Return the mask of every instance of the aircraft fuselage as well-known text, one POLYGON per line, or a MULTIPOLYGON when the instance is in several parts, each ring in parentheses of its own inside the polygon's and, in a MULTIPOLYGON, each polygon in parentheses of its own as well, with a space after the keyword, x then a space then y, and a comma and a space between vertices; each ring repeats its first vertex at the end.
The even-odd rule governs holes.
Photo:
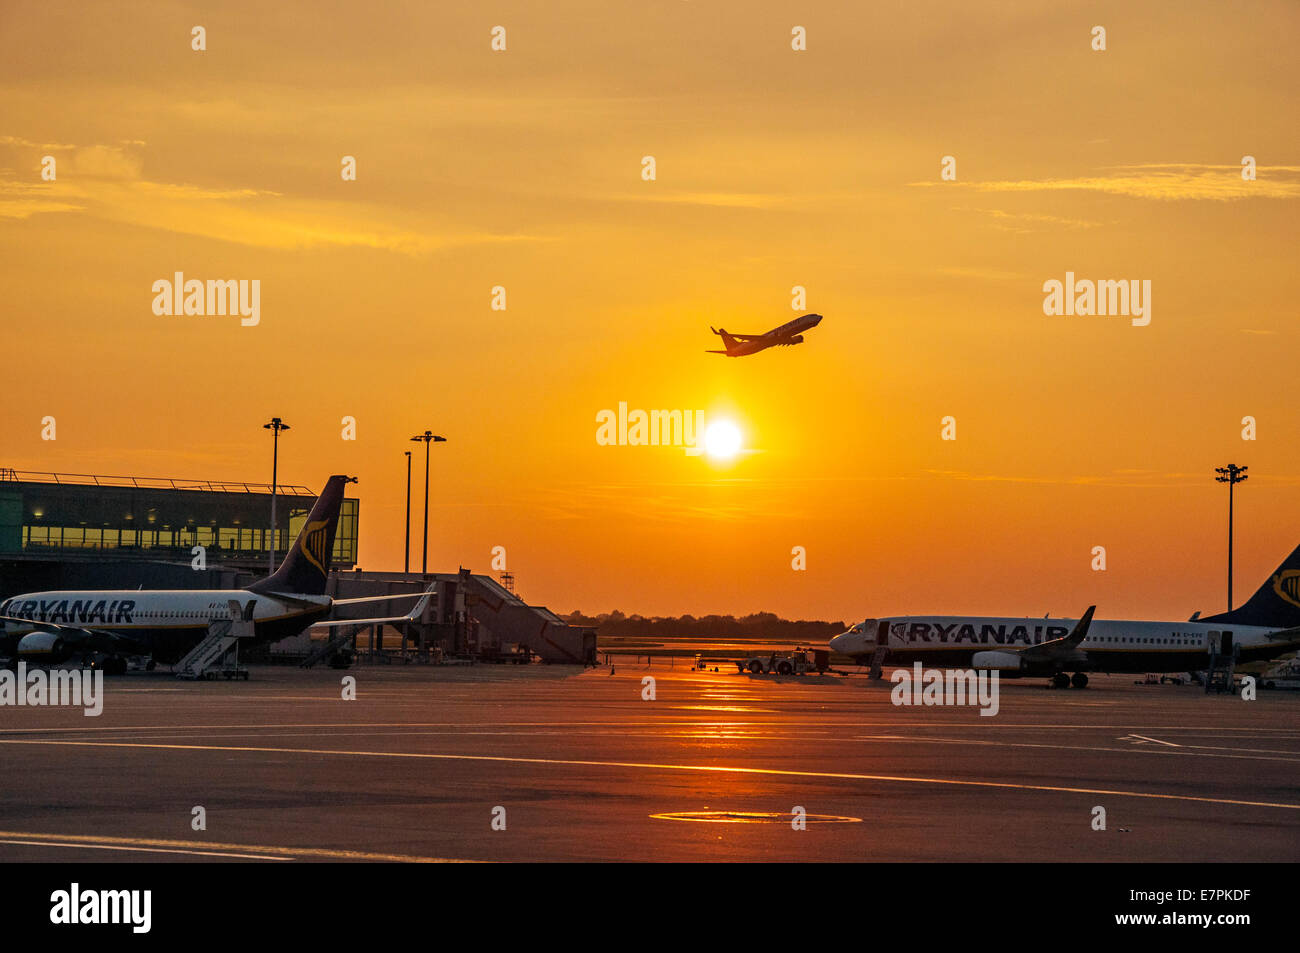
POLYGON ((146 648, 160 663, 178 660, 205 636, 210 621, 231 618, 229 603, 232 599, 242 607, 254 600, 253 619, 256 641, 271 641, 295 635, 330 612, 331 600, 328 596, 300 597, 312 605, 281 600, 267 594, 245 590, 94 590, 86 591, 54 591, 23 594, 0 603, 0 615, 27 621, 7 621, 0 625, 6 647, 34 631, 56 631, 52 625, 83 627, 126 637, 146 648))
POLYGON ((802 343, 802 333, 818 325, 822 319, 822 315, 809 313, 792 320, 762 335, 752 336, 742 335, 740 340, 726 333, 725 329, 719 332, 727 346, 726 351, 716 351, 711 353, 722 353, 730 357, 748 356, 774 346, 788 346, 802 343))
MULTIPOLYGON (((1297 649, 1297 641, 1271 638, 1278 628, 1216 623, 1094 620, 1078 649, 1086 654, 1086 662, 1067 664, 1069 670, 1127 673, 1196 671, 1206 668, 1212 642, 1219 651, 1239 645, 1239 662, 1268 660, 1297 649)), ((1060 618, 907 616, 867 620, 830 641, 831 648, 862 663, 869 662, 879 644, 880 626, 885 625, 886 665, 910 665, 917 661, 936 667, 969 668, 976 652, 1018 649, 1065 637, 1072 631, 1077 620, 1060 618)))

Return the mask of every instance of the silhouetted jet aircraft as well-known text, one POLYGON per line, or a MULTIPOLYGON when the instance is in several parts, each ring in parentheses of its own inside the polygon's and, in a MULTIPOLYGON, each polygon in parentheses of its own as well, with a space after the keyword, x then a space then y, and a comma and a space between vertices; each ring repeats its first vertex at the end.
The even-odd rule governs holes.
POLYGON ((744 356, 756 353, 772 346, 788 346, 803 343, 803 332, 817 326, 823 318, 820 314, 806 314, 762 335, 729 334, 725 329, 715 329, 711 327, 711 331, 721 337, 726 348, 725 350, 709 350, 705 353, 717 353, 732 357, 744 356))

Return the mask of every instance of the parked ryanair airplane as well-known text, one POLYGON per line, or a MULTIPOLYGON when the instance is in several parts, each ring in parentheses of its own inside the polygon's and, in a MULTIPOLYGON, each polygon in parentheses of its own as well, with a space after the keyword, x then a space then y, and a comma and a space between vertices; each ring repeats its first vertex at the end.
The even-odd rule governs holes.
POLYGON ((155 662, 177 662, 206 637, 210 621, 225 619, 252 620, 255 641, 273 641, 294 635, 311 625, 350 625, 407 620, 422 612, 424 601, 407 617, 375 619, 353 619, 321 622, 338 605, 416 597, 417 593, 337 600, 325 595, 340 507, 349 476, 331 475, 298 536, 275 573, 241 590, 182 590, 50 591, 18 595, 0 604, 0 655, 35 663, 58 664, 76 656, 107 655, 106 672, 125 672, 127 656, 151 656, 155 662))
POLYGON ((1298 546, 1243 606, 1230 612, 1184 622, 1130 621, 1092 621, 1092 608, 1080 620, 1054 619, 913 616, 868 619, 829 641, 832 650, 853 657, 860 665, 879 660, 892 665, 910 665, 917 661, 933 667, 996 670, 1004 677, 1049 677, 1057 687, 1086 687, 1089 672, 1139 673, 1200 671, 1206 668, 1211 651, 1223 658, 1235 655, 1239 663, 1267 660, 1300 649, 1300 550, 1298 546))

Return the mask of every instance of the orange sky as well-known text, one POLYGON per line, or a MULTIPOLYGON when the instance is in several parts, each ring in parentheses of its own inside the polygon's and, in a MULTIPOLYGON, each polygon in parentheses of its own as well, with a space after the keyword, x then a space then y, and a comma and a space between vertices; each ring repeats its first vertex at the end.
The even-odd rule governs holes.
POLYGON ((450 439, 434 449, 431 567, 488 569, 492 546, 503 545, 523 596, 561 611, 750 612, 836 620, 905 612, 1076 613, 1095 601, 1100 617, 1176 617, 1223 608, 1226 490, 1212 482, 1214 465, 1248 463, 1252 480, 1238 493, 1238 602, 1300 541, 1300 445, 1296 414, 1296 216, 1300 182, 1294 49, 1300 10, 1294 3, 1200 3, 794 4, 665 0, 651 4, 505 3, 448 10, 423 2, 74 5, 10 2, 0 8, 0 274, 6 298, 0 343, 7 355, 1 466, 69 472, 269 481, 270 439, 259 425, 275 413, 293 424, 280 453, 282 480, 319 486, 332 471, 360 477, 362 568, 400 569, 406 438, 428 427, 450 439), (597 446, 595 415, 624 401, 634 408, 697 409, 738 422, 750 452, 726 465, 673 448, 597 446), (1139 329, 1121 317, 1044 316, 1042 282, 1077 275, 1153 282, 1153 322, 1139 329), (178 270, 188 277, 261 280, 261 321, 153 315, 151 283, 178 270), (792 285, 826 318, 802 346, 735 360, 709 354, 711 326, 758 333, 792 318, 792 285), (957 182, 940 182, 941 156, 957 157, 957 182), (358 181, 340 179, 341 156, 357 156, 358 181), (1258 181, 1241 181, 1241 156, 1257 157, 1258 181), (641 181, 641 156, 656 156, 658 180, 641 181), (494 25, 507 27, 507 51, 488 49, 494 25), (792 26, 807 27, 808 50, 790 50, 792 26), (940 441, 942 416, 957 418, 958 440, 940 441), (1107 547, 1108 571, 1089 569, 1094 545, 1107 547), (1259 440, 1240 439, 1244 415, 1258 418, 1259 440), (358 440, 340 439, 342 416, 357 417, 358 440), (492 286, 507 288, 507 311, 490 310, 492 286), (41 181, 41 156, 57 158, 57 180, 41 181), (207 28, 207 51, 190 50, 193 25, 207 28), (1106 52, 1089 48, 1095 24, 1108 29, 1106 52), (43 416, 56 417, 58 440, 40 440, 43 416), (807 571, 791 570, 793 546, 807 547, 807 571))

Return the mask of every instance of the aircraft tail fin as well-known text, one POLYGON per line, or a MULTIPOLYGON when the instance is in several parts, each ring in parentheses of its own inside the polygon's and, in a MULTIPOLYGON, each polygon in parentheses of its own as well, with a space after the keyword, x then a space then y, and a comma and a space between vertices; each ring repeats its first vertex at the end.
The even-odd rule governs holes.
MULTIPOLYGON (((724 345, 728 352, 734 349, 738 343, 736 339, 727 333, 725 329, 715 329, 711 327, 711 331, 722 338, 724 345)), ((724 352, 714 352, 717 353, 726 353, 724 352)))
POLYGON ((336 530, 345 487, 352 479, 344 475, 335 475, 330 478, 309 514, 298 536, 276 571, 271 575, 249 586, 251 592, 281 592, 306 595, 324 595, 331 563, 336 530))
POLYGON ((1234 610, 1213 616, 1201 617, 1200 622, 1230 622, 1242 625, 1254 625, 1277 628, 1291 628, 1300 627, 1300 546, 1297 547, 1244 605, 1234 610))
POLYGON ((1097 606, 1093 605, 1086 610, 1084 616, 1080 618, 1071 632, 1064 641, 1069 647, 1074 648, 1081 644, 1086 638, 1097 606))

